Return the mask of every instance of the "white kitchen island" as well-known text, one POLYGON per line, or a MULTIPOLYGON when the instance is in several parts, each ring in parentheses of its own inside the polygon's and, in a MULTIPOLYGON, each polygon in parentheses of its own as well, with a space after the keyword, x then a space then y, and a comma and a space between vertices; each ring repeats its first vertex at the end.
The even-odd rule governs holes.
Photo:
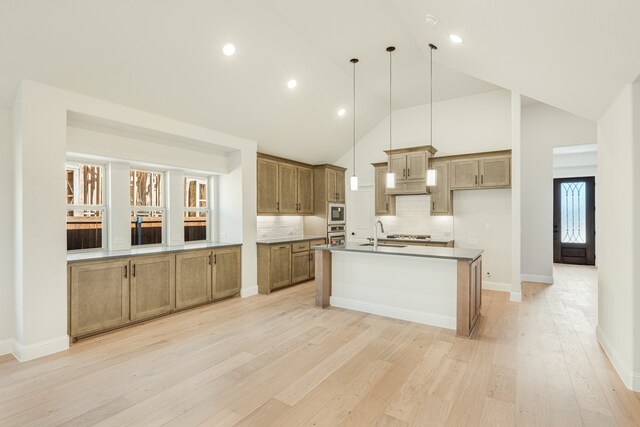
POLYGON ((376 249, 358 244, 349 244, 340 247, 324 246, 313 247, 316 251, 316 307, 325 308, 329 305, 456 330, 458 336, 470 337, 479 317, 482 299, 481 250, 436 247, 396 246, 380 246, 376 249))

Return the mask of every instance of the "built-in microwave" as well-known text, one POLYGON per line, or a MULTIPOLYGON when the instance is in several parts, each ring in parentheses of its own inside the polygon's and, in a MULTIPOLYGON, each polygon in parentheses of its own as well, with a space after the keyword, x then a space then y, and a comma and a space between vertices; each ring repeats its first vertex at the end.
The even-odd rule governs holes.
POLYGON ((345 224, 346 220, 346 213, 345 204, 329 203, 328 206, 328 212, 327 223, 328 225, 345 224))

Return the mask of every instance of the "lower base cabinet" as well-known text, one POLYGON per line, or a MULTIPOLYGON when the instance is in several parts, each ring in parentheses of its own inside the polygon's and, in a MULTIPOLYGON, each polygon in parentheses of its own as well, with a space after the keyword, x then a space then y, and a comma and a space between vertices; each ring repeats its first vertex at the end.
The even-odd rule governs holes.
POLYGON ((137 256, 119 260, 80 262, 70 264, 68 268, 69 296, 69 334, 72 340, 125 326, 140 321, 169 314, 178 309, 183 309, 239 294, 241 283, 241 250, 239 246, 199 251, 187 251, 176 254, 149 256, 137 256))
POLYGON ((306 281, 315 278, 315 263, 313 246, 325 245, 326 239, 315 239, 317 240, 289 243, 288 242, 269 245, 263 244, 258 244, 258 283, 259 293, 264 294, 268 294, 273 290, 306 281))

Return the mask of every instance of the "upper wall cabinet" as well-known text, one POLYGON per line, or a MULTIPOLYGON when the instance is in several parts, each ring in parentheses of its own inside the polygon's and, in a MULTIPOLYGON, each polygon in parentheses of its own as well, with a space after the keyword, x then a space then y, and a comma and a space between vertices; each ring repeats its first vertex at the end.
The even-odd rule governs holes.
POLYGON ((435 170, 437 175, 436 186, 430 187, 431 201, 430 211, 431 215, 453 215, 453 208, 452 193, 449 181, 449 172, 450 162, 446 160, 440 160, 432 159, 431 164, 431 168, 435 170))
POLYGON ((313 171, 311 166, 300 163, 259 154, 257 161, 257 214, 262 215, 308 215, 313 214, 313 171))
POLYGON ((395 206, 395 196, 386 195, 386 174, 388 170, 388 165, 385 161, 384 163, 378 163, 372 164, 375 169, 375 216, 395 215, 396 211, 395 206))
POLYGON ((438 151, 431 146, 416 147, 384 151, 388 156, 389 167, 390 171, 395 173, 396 181, 396 185, 394 189, 386 189, 386 194, 391 195, 414 194, 428 194, 428 189, 426 186, 426 172, 429 159, 438 151))
POLYGON ((481 154, 458 156, 454 159, 450 159, 450 186, 451 190, 455 190, 485 188, 507 188, 511 186, 511 159, 510 154, 494 155, 494 153, 481 153, 481 154))
POLYGON ((315 194, 314 196, 315 210, 316 215, 327 215, 327 203, 345 203, 345 169, 334 165, 318 165, 314 167, 314 188, 315 194))

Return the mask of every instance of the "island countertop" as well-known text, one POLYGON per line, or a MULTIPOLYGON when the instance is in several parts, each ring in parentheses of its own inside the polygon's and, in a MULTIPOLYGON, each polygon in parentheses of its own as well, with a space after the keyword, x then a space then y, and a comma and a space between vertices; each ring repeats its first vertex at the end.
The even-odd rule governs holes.
POLYGON ((303 236, 301 237, 288 237, 278 238, 258 239, 256 243, 259 245, 269 245, 285 243, 291 243, 307 241, 315 240, 326 239, 326 236, 303 236))
POLYGON ((335 246, 327 245, 315 246, 310 249, 321 250, 325 250, 335 252, 349 252, 364 253, 407 256, 432 258, 473 261, 482 256, 483 250, 458 248, 440 247, 413 246, 409 245, 403 247, 397 246, 379 246, 375 250, 373 246, 369 246, 356 243, 348 243, 343 246, 335 246))
POLYGON ((127 258, 133 256, 152 255, 172 253, 187 251, 212 249, 236 246, 242 246, 242 243, 204 242, 188 243, 184 245, 168 246, 162 246, 156 245, 148 247, 136 247, 126 250, 98 250, 71 252, 67 254, 67 263, 97 260, 102 260, 123 258, 127 258))

